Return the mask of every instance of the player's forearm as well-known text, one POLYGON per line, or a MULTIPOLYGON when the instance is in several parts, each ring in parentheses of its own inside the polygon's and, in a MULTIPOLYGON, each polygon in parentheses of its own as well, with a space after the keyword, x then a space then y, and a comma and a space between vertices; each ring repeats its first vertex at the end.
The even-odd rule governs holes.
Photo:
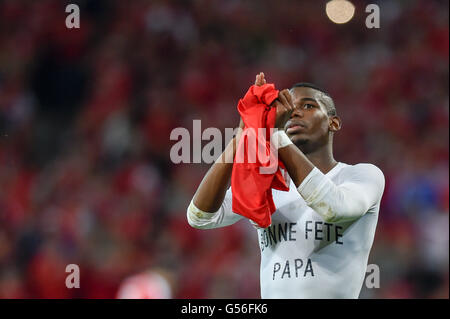
POLYGON ((236 138, 233 138, 227 146, 225 150, 208 171, 199 186, 194 196, 193 201, 194 205, 199 209, 206 212, 216 212, 221 206, 225 196, 227 189, 229 185, 233 166, 233 160, 236 148, 236 138))
POLYGON ((384 189, 384 177, 381 170, 370 164, 359 165, 351 168, 352 176, 344 183, 337 185, 327 176, 316 168, 309 174, 297 189, 307 204, 312 208, 328 222, 336 222, 352 220, 360 217, 366 213, 379 199, 384 189))
POLYGON ((278 149, 278 154, 280 159, 284 164, 289 175, 297 188, 312 170, 315 167, 303 153, 293 144, 278 149))
POLYGON ((305 179, 297 189, 299 193, 304 199, 307 205, 312 208, 327 222, 338 222, 355 219, 363 215, 371 206, 363 189, 357 185, 351 184, 346 186, 342 185, 337 185, 330 179, 316 168, 305 178, 305 179))
POLYGON ((362 188, 357 185, 353 184, 341 187, 336 185, 310 162, 308 158, 294 145, 289 145, 278 150, 279 157, 284 164, 299 193, 310 207, 314 209, 326 222, 334 222, 354 219, 359 217, 369 209, 371 201, 367 197, 362 188))

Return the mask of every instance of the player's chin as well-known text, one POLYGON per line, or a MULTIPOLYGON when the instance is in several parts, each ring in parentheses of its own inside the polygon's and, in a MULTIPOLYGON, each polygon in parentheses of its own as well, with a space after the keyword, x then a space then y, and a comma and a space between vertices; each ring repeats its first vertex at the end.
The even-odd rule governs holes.
POLYGON ((309 139, 305 134, 295 134, 291 135, 288 135, 288 136, 292 142, 294 144, 298 146, 303 145, 308 143, 309 139))

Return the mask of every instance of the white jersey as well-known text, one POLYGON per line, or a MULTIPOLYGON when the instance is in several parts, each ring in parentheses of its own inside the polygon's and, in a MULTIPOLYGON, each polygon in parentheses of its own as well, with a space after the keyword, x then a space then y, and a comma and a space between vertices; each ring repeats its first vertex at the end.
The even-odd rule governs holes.
MULTIPOLYGON (((358 298, 365 276, 369 254, 374 239, 381 199, 384 189, 384 175, 376 166, 369 164, 348 165, 343 163, 339 163, 325 175, 316 168, 309 174, 298 188, 290 180, 290 188, 288 192, 272 190, 276 210, 272 217, 272 225, 265 229, 257 228, 261 258, 260 274, 261 298, 358 298)), ((245 217, 232 212, 232 194, 229 188, 221 208, 215 213, 206 213, 199 210, 191 203, 189 207, 187 217, 190 225, 196 228, 207 229, 230 225, 245 217)))

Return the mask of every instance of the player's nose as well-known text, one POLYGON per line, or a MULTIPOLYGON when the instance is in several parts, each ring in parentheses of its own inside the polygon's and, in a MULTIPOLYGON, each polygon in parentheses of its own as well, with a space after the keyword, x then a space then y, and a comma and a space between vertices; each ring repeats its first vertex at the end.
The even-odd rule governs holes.
POLYGON ((295 107, 291 114, 291 118, 295 117, 299 117, 303 118, 304 117, 304 113, 302 109, 299 107, 295 107))

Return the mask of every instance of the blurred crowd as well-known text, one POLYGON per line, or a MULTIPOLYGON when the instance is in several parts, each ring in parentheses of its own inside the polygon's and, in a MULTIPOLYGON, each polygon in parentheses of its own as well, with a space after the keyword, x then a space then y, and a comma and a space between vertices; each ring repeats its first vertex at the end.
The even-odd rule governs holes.
POLYGON ((110 1, 0 0, 0 298, 117 298, 122 283, 132 276, 148 271, 159 274, 155 278, 164 278, 171 291, 164 296, 175 298, 259 298, 259 252, 256 231, 245 221, 217 230, 200 231, 190 228, 186 220, 186 209, 209 164, 172 164, 169 155, 171 145, 170 132, 178 126, 192 131, 193 119, 201 119, 203 127, 235 127, 238 123, 237 102, 261 70, 280 90, 300 81, 312 82, 327 89, 334 99, 344 127, 334 138, 335 159, 347 163, 371 162, 381 168, 387 178, 376 235, 369 262, 380 268, 380 288, 363 288, 360 298, 448 298, 449 294, 449 121, 448 72, 449 45, 448 2, 424 0, 400 1, 380 1, 381 29, 366 29, 365 24, 367 1, 353 1, 356 7, 355 18, 345 25, 334 25, 325 15, 325 2, 315 1, 164 0, 150 1, 110 1), (80 29, 66 29, 67 3, 79 3, 81 16, 80 29), (80 269, 80 289, 67 289, 65 283, 67 264, 78 264, 80 269))

